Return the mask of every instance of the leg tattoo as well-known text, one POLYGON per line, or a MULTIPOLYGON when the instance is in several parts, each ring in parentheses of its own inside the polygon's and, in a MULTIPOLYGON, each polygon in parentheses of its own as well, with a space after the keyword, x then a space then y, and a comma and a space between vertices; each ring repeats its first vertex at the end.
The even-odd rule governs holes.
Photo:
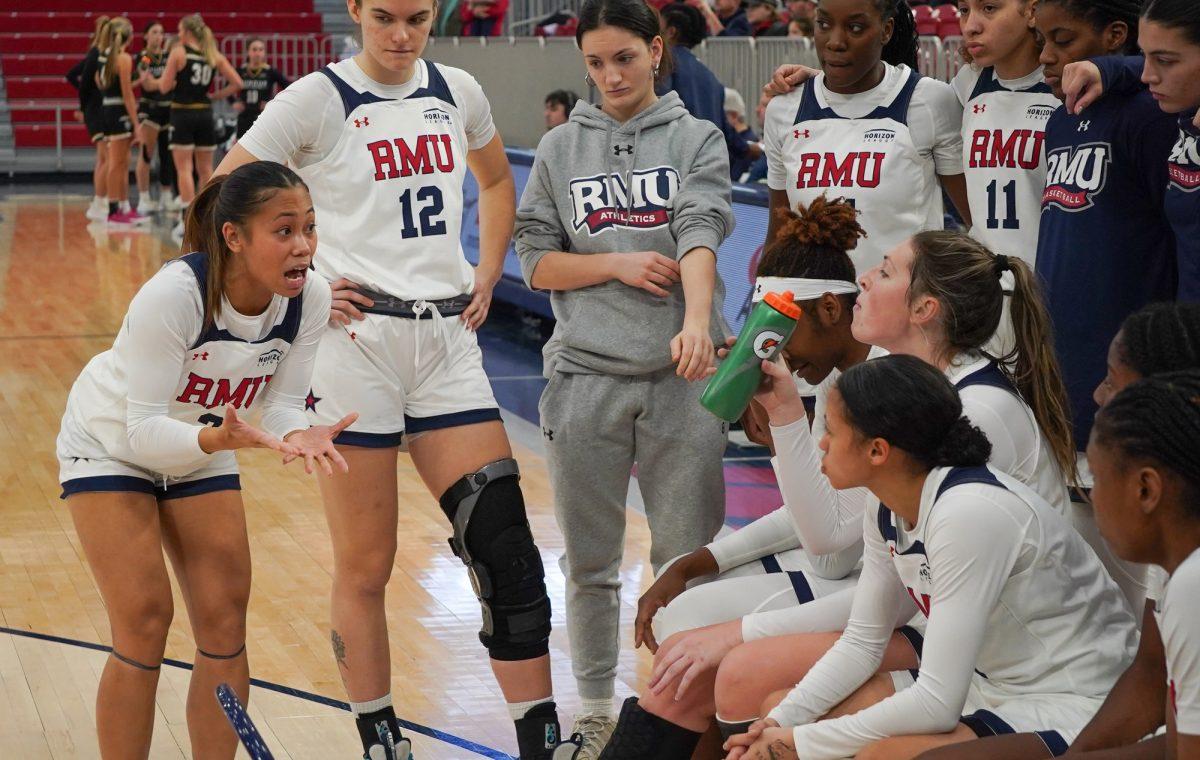
POLYGON ((331 641, 336 660, 342 668, 349 669, 345 660, 346 654, 346 646, 344 641, 340 635, 336 630, 331 630, 331 641))

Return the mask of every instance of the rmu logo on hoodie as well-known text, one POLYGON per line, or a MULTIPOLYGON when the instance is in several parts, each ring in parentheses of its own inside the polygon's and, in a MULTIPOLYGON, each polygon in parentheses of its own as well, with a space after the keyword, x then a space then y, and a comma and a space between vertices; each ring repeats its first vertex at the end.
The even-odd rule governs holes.
POLYGON ((591 236, 619 226, 641 229, 662 227, 669 223, 668 209, 672 206, 672 199, 681 184, 676 170, 667 165, 628 173, 630 187, 626 187, 625 177, 614 173, 607 177, 603 175, 573 179, 569 184, 573 210, 573 227, 577 233, 586 226, 591 236))
POLYGON ((1055 205, 1068 212, 1082 211, 1094 206, 1094 199, 1105 187, 1112 154, 1111 146, 1107 143, 1093 143, 1083 145, 1063 147, 1047 154, 1047 171, 1046 186, 1042 201, 1043 208, 1055 205))
POLYGON ((1168 170, 1170 183, 1185 192, 1190 192, 1200 188, 1200 137, 1186 133, 1181 131, 1180 138, 1173 148, 1169 160, 1168 170))

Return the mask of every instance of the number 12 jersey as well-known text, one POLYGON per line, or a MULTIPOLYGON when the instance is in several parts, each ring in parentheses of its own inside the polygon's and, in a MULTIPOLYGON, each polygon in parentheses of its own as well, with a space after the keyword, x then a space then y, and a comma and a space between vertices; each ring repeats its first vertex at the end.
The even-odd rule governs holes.
POLYGON ((473 288, 473 269, 464 257, 460 240, 467 152, 486 146, 496 134, 488 102, 476 80, 464 71, 418 60, 409 83, 385 86, 369 78, 352 58, 305 76, 273 99, 240 144, 256 158, 291 163, 310 186, 318 225, 318 248, 314 261, 317 271, 329 281, 343 276, 368 288, 404 299, 439 300, 467 293, 473 288))

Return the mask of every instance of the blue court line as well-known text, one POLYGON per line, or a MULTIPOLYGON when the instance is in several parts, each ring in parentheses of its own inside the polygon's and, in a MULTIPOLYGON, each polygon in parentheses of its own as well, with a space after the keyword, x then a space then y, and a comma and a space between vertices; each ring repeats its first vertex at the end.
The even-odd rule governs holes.
MULTIPOLYGON (((500 751, 442 731, 398 718, 401 727, 493 760, 515 760, 512 756, 500 751)), ((347 702, 287 686, 254 678, 250 678, 251 685, 278 693, 298 698, 349 712, 350 707, 347 702)), ((0 633, 55 643, 64 644, 107 653, 112 651, 111 647, 85 641, 0 626, 0 633)), ((190 671, 194 668, 191 663, 164 657, 163 664, 190 671)))

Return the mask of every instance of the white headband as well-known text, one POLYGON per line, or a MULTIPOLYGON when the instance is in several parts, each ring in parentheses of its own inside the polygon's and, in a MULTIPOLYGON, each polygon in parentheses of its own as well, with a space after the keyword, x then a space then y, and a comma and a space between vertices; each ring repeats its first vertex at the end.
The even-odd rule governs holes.
POLYGON ((796 278, 770 277, 761 277, 756 279, 752 302, 760 302, 767 293, 781 293, 789 291, 793 294, 794 300, 802 301, 818 298, 826 293, 837 294, 845 294, 858 293, 858 287, 852 283, 840 280, 831 280, 796 278))

